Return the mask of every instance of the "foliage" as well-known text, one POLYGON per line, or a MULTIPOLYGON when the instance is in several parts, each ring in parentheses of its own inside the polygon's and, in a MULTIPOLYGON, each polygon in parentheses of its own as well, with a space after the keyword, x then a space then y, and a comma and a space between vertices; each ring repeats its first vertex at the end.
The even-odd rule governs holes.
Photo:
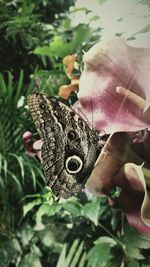
MULTIPOLYGON (((67 36, 63 35, 62 37, 58 36, 54 36, 53 40, 52 41, 49 46, 42 47, 40 48, 37 47, 34 52, 35 54, 44 55, 51 57, 60 57, 62 58, 70 54, 72 54, 76 52, 80 47, 83 41, 86 41, 86 39, 89 39, 90 35, 90 28, 87 26, 83 24, 81 24, 77 26, 72 33, 73 36, 72 37, 70 41, 66 42, 67 36), (63 36, 63 40, 62 38, 63 36)), ((68 22, 69 24, 69 19, 68 22)))
MULTIPOLYGON (((54 198, 50 189, 46 187, 40 164, 37 159, 33 159, 26 154, 23 145, 22 134, 28 130, 36 131, 31 120, 26 101, 28 95, 40 82, 40 90, 45 91, 53 95, 57 96, 59 86, 68 82, 64 70, 62 60, 65 55, 76 52, 81 63, 82 54, 81 49, 86 50, 99 39, 98 30, 92 30, 88 24, 80 23, 73 28, 67 9, 75 1, 56 1, 40 0, 36 1, 10 0, 1 0, 0 5, 1 14, 0 19, 0 32, 1 36, 0 47, 0 68, 2 72, 0 76, 0 194, 0 267, 26 267, 30 266, 43 267, 70 267, 102 267, 118 267, 122 266, 129 267, 148 267, 150 262, 149 254, 150 250, 149 240, 136 232, 128 226, 120 211, 109 206, 107 198, 100 198, 89 196, 82 192, 78 198, 74 197, 67 200, 61 200, 54 198), (29 74, 31 79, 29 82, 29 74)), ((89 13, 88 9, 84 8, 85 14, 89 13)), ((82 10, 75 10, 71 12, 77 13, 82 10)), ((106 1, 99 1, 101 4, 106 1)))
POLYGON ((85 266, 93 267, 102 266, 120 266, 121 262, 125 262, 125 266, 130 266, 130 262, 140 263, 143 267, 147 256, 150 250, 149 239, 142 236, 131 229, 126 224, 125 233, 121 232, 118 227, 113 231, 110 218, 110 213, 113 212, 115 217, 119 218, 117 213, 111 208, 106 206, 106 198, 102 199, 94 197, 87 199, 82 204, 83 198, 77 198, 73 197, 68 200, 58 200, 54 198, 49 188, 45 188, 42 194, 28 195, 23 199, 23 216, 19 227, 13 236, 1 235, 1 242, 0 246, 1 258, 1 262, 2 266, 9 266, 7 262, 14 262, 18 267, 34 265, 39 266, 72 266, 70 267, 85 266), (95 223, 91 214, 90 218, 88 211, 89 204, 94 211, 95 205, 98 207, 95 212, 98 219, 95 223))
MULTIPOLYGON (((57 27, 64 16, 70 5, 74 4, 74 0, 64 1, 57 0, 57 1, 40 0, 36 1, 28 0, 27 1, 21 0, 13 0, 15 1, 8 0, 6 1, 2 0, 0 3, 0 33, 1 37, 0 44, 0 70, 3 71, 12 69, 15 79, 17 78, 21 68, 25 70, 25 77, 28 82, 29 76, 34 70, 38 62, 41 67, 43 63, 37 57, 32 54, 32 50, 37 46, 47 44, 55 33, 55 27, 57 27), (57 14, 57 20, 55 18, 57 14)), ((48 61, 48 66, 51 67, 51 62, 48 61)))
POLYGON ((22 136, 24 132, 24 129, 30 127, 31 123, 28 111, 26 105, 26 98, 28 94, 33 88, 33 81, 31 81, 30 85, 27 87, 24 86, 24 74, 22 70, 19 77, 18 82, 14 82, 12 74, 9 71, 7 74, 7 82, 4 78, 2 74, 0 74, 0 85, 1 89, 0 94, 0 110, 1 114, 0 121, 0 193, 1 191, 0 198, 1 208, 0 212, 1 216, 1 220, 0 227, 2 231, 10 231, 14 228, 20 214, 20 199, 27 193, 32 193, 36 191, 40 186, 44 185, 44 178, 42 173, 37 164, 35 164, 35 160, 30 160, 26 154, 23 147, 22 136), (24 93, 24 97, 22 97, 23 91, 24 93), (23 102, 21 106, 21 101, 23 102))

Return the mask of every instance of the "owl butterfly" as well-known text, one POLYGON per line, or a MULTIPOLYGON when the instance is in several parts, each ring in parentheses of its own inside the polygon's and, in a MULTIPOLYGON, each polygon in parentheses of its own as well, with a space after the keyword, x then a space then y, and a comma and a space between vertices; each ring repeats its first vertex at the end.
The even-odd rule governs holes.
POLYGON ((39 134, 43 142, 42 149, 42 164, 47 182, 48 186, 52 189, 53 193, 58 197, 68 198, 72 195, 76 195, 80 192, 91 173, 97 156, 98 150, 99 135, 95 130, 90 128, 86 122, 74 110, 58 100, 58 99, 43 93, 33 93, 28 98, 28 106, 39 134))

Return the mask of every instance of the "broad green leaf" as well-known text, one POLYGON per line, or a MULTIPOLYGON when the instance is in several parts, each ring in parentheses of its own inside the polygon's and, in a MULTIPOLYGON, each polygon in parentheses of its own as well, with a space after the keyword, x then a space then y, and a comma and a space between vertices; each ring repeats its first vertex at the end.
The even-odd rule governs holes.
POLYGON ((27 204, 23 206, 23 217, 25 217, 29 211, 30 211, 36 206, 40 205, 41 203, 41 199, 39 198, 40 199, 36 199, 31 202, 30 202, 27 204))
POLYGON ((45 226, 43 225, 42 220, 42 216, 44 216, 45 215, 50 217, 54 215, 59 212, 60 208, 61 210, 61 205, 57 204, 59 203, 54 203, 53 205, 49 205, 48 203, 41 205, 36 214, 36 219, 35 217, 36 223, 35 230, 40 230, 44 229, 45 226))
POLYGON ((71 215, 76 217, 81 216, 81 206, 77 198, 73 197, 72 197, 66 201, 62 204, 62 206, 64 209, 64 210, 68 211, 71 215))
POLYGON ((84 205, 82 209, 83 215, 84 216, 91 220, 95 225, 98 225, 98 222, 100 214, 100 198, 94 197, 92 200, 92 202, 90 202, 84 205))
POLYGON ((140 249, 150 249, 150 239, 140 234, 128 226, 125 227, 124 235, 121 239, 125 247, 125 250, 128 256, 134 259, 141 260, 139 259, 144 259, 144 257, 140 249))
POLYGON ((104 267, 108 267, 109 264, 111 264, 111 260, 112 262, 114 255, 113 257, 112 250, 111 252, 112 247, 116 246, 116 242, 112 239, 106 236, 107 237, 101 237, 94 242, 95 244, 95 246, 91 249, 87 255, 87 259, 91 267, 99 267, 97 266, 104 267))
POLYGON ((52 56, 62 57, 62 58, 70 54, 75 53, 83 41, 87 40, 89 37, 91 32, 89 27, 83 24, 79 24, 74 31, 73 36, 71 41, 69 42, 64 41, 60 36, 55 36, 53 40, 50 44, 50 46, 38 47, 34 50, 34 53, 39 55, 52 56))
POLYGON ((55 247, 53 246, 57 247, 57 251, 58 250, 58 248, 60 253, 60 249, 62 248, 62 245, 61 244, 57 242, 56 235, 56 231, 52 230, 54 229, 50 227, 52 226, 47 226, 49 227, 45 227, 42 231, 41 230, 38 234, 42 243, 46 246, 48 247, 52 246, 55 247))
POLYGON ((23 228, 20 234, 21 234, 21 240, 22 244, 24 247, 28 245, 32 238, 34 234, 33 227, 32 229, 29 225, 25 225, 25 227, 23 227, 23 228))

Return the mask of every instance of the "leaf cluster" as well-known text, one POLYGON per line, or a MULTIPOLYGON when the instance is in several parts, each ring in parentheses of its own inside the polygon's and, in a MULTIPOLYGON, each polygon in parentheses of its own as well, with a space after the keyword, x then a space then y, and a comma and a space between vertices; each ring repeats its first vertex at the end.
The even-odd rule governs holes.
POLYGON ((148 260, 150 249, 149 239, 137 233, 126 224, 124 232, 121 232, 119 219, 120 215, 112 208, 106 206, 106 198, 102 199, 95 197, 85 198, 85 193, 83 192, 80 198, 73 197, 68 200, 59 200, 55 198, 49 188, 45 188, 42 194, 28 195, 22 199, 23 209, 23 215, 19 227, 11 239, 7 236, 2 236, 0 247, 1 259, 2 266, 8 266, 5 262, 14 262, 16 267, 32 266, 58 266, 74 267, 81 266, 96 267, 100 266, 105 267, 109 266, 114 267, 118 267, 122 264, 127 267, 132 266, 141 266, 145 267, 148 260), (109 213, 113 212, 119 222, 113 231, 112 221, 106 224, 110 218, 109 213), (5 253, 2 251, 5 245, 5 253))
MULTIPOLYGON (((26 81, 29 81, 29 76, 34 70, 36 66, 37 62, 42 68, 42 63, 40 59, 32 53, 33 49, 37 46, 41 45, 46 44, 50 41, 55 31, 55 28, 59 25, 70 5, 74 4, 74 0, 64 1, 60 0, 54 1, 40 0, 36 1, 28 0, 27 1, 21 0, 6 0, 8 1, 2 0, 0 2, 0 34, 1 38, 0 43, 0 71, 8 70, 12 70, 14 75, 15 79, 17 78, 21 69, 25 69, 25 75, 26 81)), ((49 69, 52 63, 48 62, 49 69)))

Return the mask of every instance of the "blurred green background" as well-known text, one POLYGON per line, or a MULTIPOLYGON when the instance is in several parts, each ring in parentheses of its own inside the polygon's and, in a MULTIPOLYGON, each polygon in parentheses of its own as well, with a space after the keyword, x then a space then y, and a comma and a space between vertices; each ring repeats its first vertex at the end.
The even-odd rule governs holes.
POLYGON ((41 83, 40 89, 56 96, 61 85, 69 83, 62 61, 65 56, 76 52, 82 67, 82 54, 98 41, 107 36, 125 36, 134 46, 150 47, 150 0, 139 1, 133 0, 129 1, 115 0, 84 1, 67 0, 0 0, 0 137, 0 267, 86 267, 124 267, 150 267, 150 240, 130 228, 120 210, 109 207, 107 197, 97 198, 81 193, 79 198, 73 197, 68 200, 56 200, 46 185, 41 166, 38 160, 27 155, 23 145, 22 134, 28 130, 36 133, 27 105, 26 99, 34 88, 36 78, 40 79, 41 83))

